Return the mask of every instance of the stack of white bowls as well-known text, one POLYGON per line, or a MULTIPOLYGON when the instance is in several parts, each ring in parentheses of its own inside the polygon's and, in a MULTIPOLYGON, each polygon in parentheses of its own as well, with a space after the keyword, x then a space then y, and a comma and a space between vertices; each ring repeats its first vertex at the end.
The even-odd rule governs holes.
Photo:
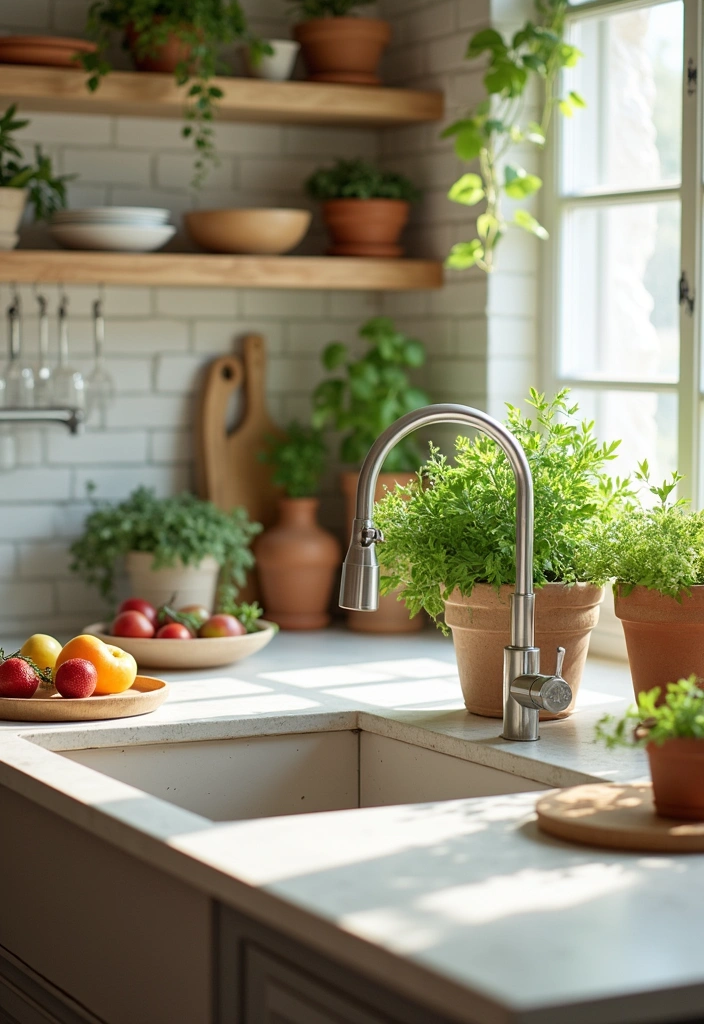
POLYGON ((50 232, 54 240, 62 246, 70 249, 139 252, 155 251, 165 245, 175 234, 176 228, 167 223, 171 212, 166 209, 134 207, 96 207, 77 210, 65 210, 56 212, 53 216, 50 232))

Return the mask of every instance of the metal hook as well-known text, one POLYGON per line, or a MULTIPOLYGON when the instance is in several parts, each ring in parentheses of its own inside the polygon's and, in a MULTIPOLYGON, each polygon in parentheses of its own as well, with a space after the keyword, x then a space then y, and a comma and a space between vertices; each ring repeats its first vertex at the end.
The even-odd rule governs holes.
POLYGON ((58 315, 60 320, 67 318, 68 310, 69 299, 63 284, 59 282, 58 286, 59 300, 58 315))
POLYGON ((41 319, 47 315, 48 303, 46 297, 38 291, 38 282, 35 282, 32 286, 34 297, 39 307, 39 315, 41 319))
POLYGON ((8 317, 11 319, 19 318, 21 310, 21 298, 16 283, 12 282, 10 285, 11 297, 11 302, 7 312, 8 317))

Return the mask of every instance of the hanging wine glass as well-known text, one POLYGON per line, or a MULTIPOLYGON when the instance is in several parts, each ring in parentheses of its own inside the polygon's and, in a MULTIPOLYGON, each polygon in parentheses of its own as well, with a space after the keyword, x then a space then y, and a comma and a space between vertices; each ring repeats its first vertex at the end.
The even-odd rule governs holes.
POLYGON ((54 397, 53 392, 53 370, 50 364, 49 353, 49 322, 46 298, 42 295, 34 293, 39 307, 39 356, 37 365, 35 369, 35 405, 39 407, 48 407, 52 405, 54 397))
POLYGON ((11 304, 7 311, 9 340, 9 357, 4 374, 5 384, 5 403, 7 407, 30 408, 34 405, 34 374, 32 368, 23 364, 21 349, 21 308, 19 295, 15 289, 11 304))
POLYGON ((94 366, 86 381, 86 399, 87 415, 91 416, 95 411, 101 429, 105 429, 107 425, 107 410, 114 400, 116 391, 114 379, 106 367, 104 353, 105 326, 102 295, 93 303, 94 351, 94 366))
POLYGON ((56 405, 74 407, 82 409, 85 407, 85 382, 82 373, 69 365, 68 305, 68 297, 62 291, 58 309, 59 361, 58 367, 53 375, 53 395, 56 405))

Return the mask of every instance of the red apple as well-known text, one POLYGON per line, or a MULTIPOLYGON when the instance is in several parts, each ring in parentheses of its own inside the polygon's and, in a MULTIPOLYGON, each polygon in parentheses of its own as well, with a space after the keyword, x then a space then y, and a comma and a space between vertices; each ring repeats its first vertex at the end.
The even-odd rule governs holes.
POLYGON ((156 639, 161 639, 184 640, 193 639, 193 635, 184 624, 172 622, 161 627, 156 634, 156 639))
POLYGON ((209 619, 211 614, 209 610, 204 606, 193 604, 185 606, 179 608, 177 612, 185 614, 192 618, 199 628, 202 625, 209 619))
POLYGON ((155 630, 154 625, 147 616, 136 610, 127 610, 118 614, 111 626, 111 635, 119 637, 146 638, 154 638, 155 630))
POLYGON ((40 680, 34 669, 24 660, 20 658, 10 658, 0 664, 0 697, 23 698, 31 698, 39 686, 40 680))
POLYGON ((238 619, 231 615, 225 614, 217 614, 210 617, 201 627, 199 631, 199 636, 203 638, 219 638, 231 636, 239 636, 245 634, 246 630, 244 626, 238 619))
POLYGON ((69 699, 90 697, 95 691, 98 681, 98 673, 94 664, 86 659, 74 658, 62 663, 55 673, 54 685, 61 696, 69 699))
POLYGON ((156 625, 157 619, 157 609, 150 603, 145 600, 138 598, 130 598, 122 602, 118 610, 118 614, 127 611, 137 611, 146 617, 152 624, 156 625))

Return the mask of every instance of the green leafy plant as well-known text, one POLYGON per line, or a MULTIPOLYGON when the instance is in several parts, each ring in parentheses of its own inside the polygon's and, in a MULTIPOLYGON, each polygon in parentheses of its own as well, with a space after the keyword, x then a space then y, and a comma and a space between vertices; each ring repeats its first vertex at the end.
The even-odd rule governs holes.
MULTIPOLYGON (((392 320, 385 317, 374 317, 361 327, 358 333, 370 346, 360 359, 351 359, 346 346, 338 342, 330 344, 323 352, 322 361, 328 371, 343 369, 344 375, 325 380, 318 385, 313 393, 313 423, 317 428, 329 423, 343 433, 339 456, 344 463, 360 465, 377 436, 400 416, 428 404, 429 398, 425 391, 411 384, 407 370, 420 368, 425 362, 426 352, 423 343, 397 330, 392 320)), ((422 460, 418 443, 408 437, 397 444, 386 461, 384 469, 389 472, 413 472, 422 460)))
POLYGON ((544 147, 553 113, 556 108, 567 117, 586 103, 575 91, 562 98, 557 93, 558 79, 563 68, 575 66, 581 55, 580 51, 565 41, 565 16, 568 6, 567 0, 536 0, 536 20, 528 22, 509 39, 493 28, 480 31, 470 39, 466 55, 470 61, 487 56, 484 85, 488 95, 470 114, 450 125, 443 133, 444 137, 454 137, 456 154, 464 161, 479 160, 479 173, 465 173, 453 184, 448 194, 452 201, 471 207, 485 201, 485 208, 477 219, 477 238, 453 245, 446 266, 455 269, 465 269, 475 265, 486 272, 493 270, 497 245, 510 227, 516 227, 543 239, 548 237, 547 231, 529 211, 521 207, 516 209, 510 222, 506 220, 503 210, 503 198, 522 201, 537 193, 542 185, 541 179, 510 159, 511 151, 519 146, 544 147), (526 93, 532 82, 542 89, 540 120, 536 121, 525 119, 526 93))
MULTIPOLYGON (((402 583, 406 588, 402 598, 413 614, 423 608, 435 619, 444 611, 444 601, 455 588, 468 597, 476 583, 515 584, 515 480, 507 458, 497 444, 483 434, 473 439, 461 436, 456 439, 455 465, 451 465, 432 444, 430 457, 414 482, 389 494, 376 506, 375 521, 387 539, 378 549, 383 571, 381 592, 388 593, 402 583)), ((609 476, 607 469, 620 442, 599 444, 594 435, 592 422, 577 420, 578 406, 568 404, 566 388, 549 401, 532 388, 528 402, 536 411, 535 420, 523 416, 518 408, 508 405, 507 427, 523 446, 531 469, 535 495, 534 582, 537 587, 546 583, 586 581, 603 585, 610 574, 606 566, 593 567, 584 553, 583 541, 593 520, 609 521, 632 494, 629 481, 609 476)))
POLYGON ((117 504, 95 504, 86 520, 83 534, 71 546, 72 561, 71 568, 90 585, 96 586, 104 597, 113 599, 116 564, 120 558, 132 551, 148 552, 154 555, 154 569, 172 566, 179 562, 186 566, 199 564, 207 555, 213 557, 222 567, 225 582, 238 587, 244 584, 246 571, 255 564, 249 545, 253 537, 261 531, 260 524, 250 522, 244 508, 236 508, 229 512, 222 511, 210 502, 203 501, 188 493, 162 499, 156 497, 152 490, 140 486, 125 500, 117 504))
POLYGON ((270 47, 247 32, 246 20, 238 0, 94 0, 89 9, 86 32, 98 44, 96 53, 81 55, 80 62, 88 74, 87 87, 92 91, 98 89, 101 79, 112 70, 106 51, 115 32, 124 36, 137 59, 153 56, 172 36, 190 48, 190 57, 178 63, 174 72, 177 85, 188 86, 183 136, 193 140, 196 154, 192 187, 200 187, 206 179, 210 167, 217 162, 213 122, 218 100, 222 98, 223 92, 211 79, 220 71, 226 73, 229 69, 218 60, 219 46, 241 39, 249 43, 255 53, 270 52, 270 47))
POLYGON ((320 18, 349 16, 356 8, 369 5, 376 0, 286 0, 289 5, 300 20, 308 20, 320 18))
POLYGON ((415 202, 420 196, 419 190, 403 175, 382 170, 360 159, 350 160, 339 159, 332 168, 321 168, 308 178, 305 184, 307 193, 311 198, 322 201, 345 198, 372 199, 378 198, 393 199, 415 202))
POLYGON ((324 473, 328 456, 321 429, 309 426, 303 426, 294 420, 286 429, 285 436, 281 438, 273 437, 268 439, 269 450, 260 454, 260 460, 274 466, 273 482, 283 488, 288 497, 295 498, 312 497, 318 493, 321 479, 324 473))
POLYGON ((65 208, 67 204, 66 185, 75 175, 54 175, 50 157, 44 154, 39 144, 34 147, 35 158, 33 164, 25 163, 22 153, 14 139, 14 134, 29 125, 31 121, 17 117, 17 107, 13 103, 0 118, 0 187, 23 189, 28 189, 28 200, 33 209, 36 220, 48 220, 56 210, 65 208))
POLYGON ((244 625, 247 633, 258 632, 258 623, 263 614, 263 610, 258 602, 236 602, 237 591, 230 587, 220 589, 216 606, 218 612, 232 615, 244 625))
POLYGON ((704 740, 704 692, 697 683, 696 676, 692 676, 667 685, 663 703, 658 703, 662 691, 659 686, 638 695, 637 704, 630 707, 619 720, 610 715, 603 716, 596 725, 596 738, 602 741, 610 748, 618 746, 644 747, 650 743, 661 745, 669 740, 679 738, 690 738, 704 740))

